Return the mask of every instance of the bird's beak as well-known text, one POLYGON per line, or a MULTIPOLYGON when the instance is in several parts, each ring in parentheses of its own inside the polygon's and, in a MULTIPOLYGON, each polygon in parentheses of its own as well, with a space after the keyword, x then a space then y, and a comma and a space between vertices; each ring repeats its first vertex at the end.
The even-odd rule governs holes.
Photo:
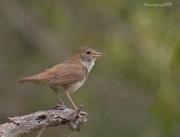
POLYGON ((99 58, 106 55, 105 53, 98 52, 96 51, 93 55, 94 57, 99 58))

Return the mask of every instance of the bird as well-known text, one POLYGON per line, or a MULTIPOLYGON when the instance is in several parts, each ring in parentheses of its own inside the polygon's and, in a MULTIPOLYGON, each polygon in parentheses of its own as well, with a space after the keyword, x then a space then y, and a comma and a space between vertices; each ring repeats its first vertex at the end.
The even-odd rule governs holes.
POLYGON ((65 105, 59 95, 59 92, 62 88, 69 99, 73 107, 73 108, 77 110, 78 108, 72 99, 70 94, 76 91, 84 84, 87 79, 88 76, 94 65, 96 60, 105 55, 106 54, 97 51, 91 48, 85 47, 83 47, 79 49, 72 55, 63 62, 41 72, 34 75, 23 78, 19 80, 20 83, 31 82, 36 84, 40 84, 45 85, 49 87, 54 91, 57 96, 59 100, 61 105, 65 105))

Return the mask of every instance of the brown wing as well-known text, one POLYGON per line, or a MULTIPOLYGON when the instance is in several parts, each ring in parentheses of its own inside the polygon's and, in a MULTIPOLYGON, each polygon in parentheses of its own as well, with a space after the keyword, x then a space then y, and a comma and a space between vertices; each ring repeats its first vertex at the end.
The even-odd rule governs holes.
POLYGON ((52 75, 53 76, 48 79, 48 84, 53 85, 61 85, 70 84, 83 80, 86 76, 86 69, 80 64, 67 64, 63 65, 63 63, 61 66, 57 66, 57 68, 56 68, 58 71, 52 75))
POLYGON ((53 67, 49 69, 48 69, 41 73, 30 77, 25 78, 20 81, 21 82, 31 81, 32 82, 45 84, 52 85, 60 85, 71 84, 81 80, 86 77, 86 71, 85 67, 80 64, 81 63, 77 64, 67 63, 65 64, 60 64, 53 67))

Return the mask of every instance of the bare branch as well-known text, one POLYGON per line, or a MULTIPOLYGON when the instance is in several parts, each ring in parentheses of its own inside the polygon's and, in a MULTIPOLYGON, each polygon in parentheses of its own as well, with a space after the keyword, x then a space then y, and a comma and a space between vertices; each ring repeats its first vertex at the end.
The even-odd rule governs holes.
POLYGON ((87 115, 86 113, 79 110, 74 110, 66 107, 66 106, 57 105, 51 109, 38 111, 37 112, 22 116, 15 117, 11 118, 8 118, 10 121, 1 125, 0 126, 0 137, 17 137, 25 135, 32 132, 40 130, 40 129, 50 127, 62 125, 68 125, 70 129, 77 131, 79 131, 83 125, 87 122, 87 115))

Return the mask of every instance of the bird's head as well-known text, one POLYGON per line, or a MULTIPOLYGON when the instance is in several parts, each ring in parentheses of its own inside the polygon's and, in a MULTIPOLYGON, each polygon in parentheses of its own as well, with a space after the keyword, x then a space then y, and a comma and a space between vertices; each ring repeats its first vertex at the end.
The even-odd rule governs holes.
POLYGON ((82 47, 84 48, 81 48, 75 52, 75 54, 69 59, 73 60, 80 61, 83 65, 87 67, 88 71, 90 72, 90 71, 94 65, 95 61, 99 58, 105 55, 106 54, 96 51, 93 49, 86 47, 82 47))
POLYGON ((77 52, 80 56, 79 56, 81 60, 81 61, 86 62, 92 62, 93 60, 93 62, 99 58, 105 55, 104 53, 98 52, 93 49, 86 47, 82 47, 84 48, 80 48, 77 52))

